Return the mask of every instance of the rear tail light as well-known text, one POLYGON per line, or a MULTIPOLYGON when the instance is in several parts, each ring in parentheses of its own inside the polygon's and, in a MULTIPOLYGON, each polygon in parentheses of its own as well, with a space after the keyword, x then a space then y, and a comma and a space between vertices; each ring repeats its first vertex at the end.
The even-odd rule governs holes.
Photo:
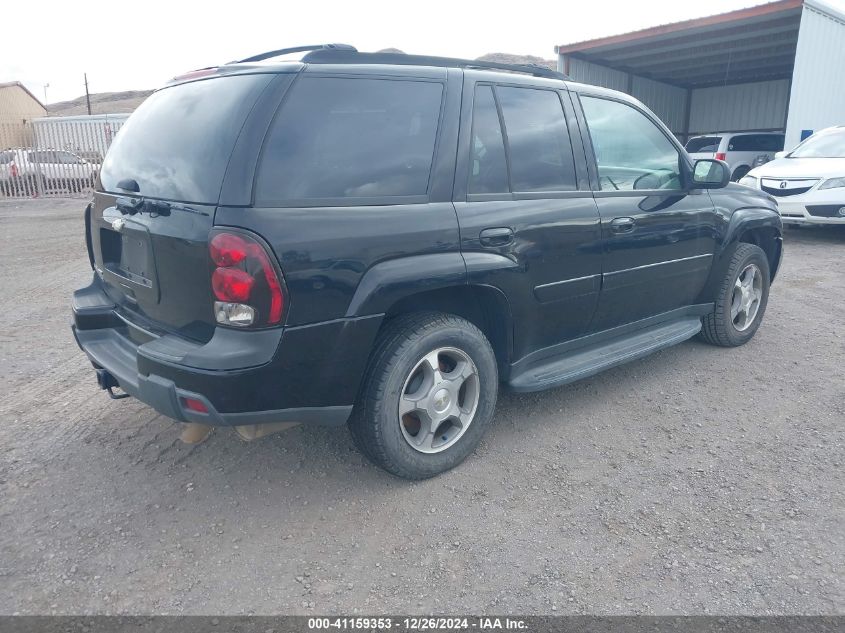
POLYGON ((11 163, 10 168, 10 175, 13 179, 18 177, 18 169, 16 164, 15 163, 11 163))
POLYGON ((717 160, 726 161, 726 153, 724 152, 718 152, 716 153, 715 154, 715 159, 717 160))
POLYGON ((212 231, 209 243, 209 253, 212 264, 211 285, 216 300, 214 305, 216 322, 241 327, 263 327, 281 324, 286 302, 282 275, 277 269, 267 248, 255 238, 243 232, 225 231, 212 231))

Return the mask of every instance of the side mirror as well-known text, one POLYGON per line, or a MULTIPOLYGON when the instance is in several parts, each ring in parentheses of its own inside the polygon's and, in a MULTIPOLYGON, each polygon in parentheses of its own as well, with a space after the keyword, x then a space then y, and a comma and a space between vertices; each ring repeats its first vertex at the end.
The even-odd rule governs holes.
POLYGON ((730 168, 724 161, 711 159, 702 159, 696 161, 694 165, 693 176, 693 183, 696 187, 712 189, 723 188, 730 182, 730 168))
POLYGON ((776 159, 785 158, 788 152, 786 151, 779 151, 774 154, 774 158, 776 159))

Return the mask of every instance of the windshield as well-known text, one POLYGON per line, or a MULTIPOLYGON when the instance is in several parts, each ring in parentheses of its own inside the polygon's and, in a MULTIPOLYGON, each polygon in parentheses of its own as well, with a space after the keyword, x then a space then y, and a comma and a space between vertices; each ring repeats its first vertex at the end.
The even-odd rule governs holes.
POLYGON ((718 136, 709 136, 705 137, 699 137, 690 139, 685 146, 688 153, 714 153, 718 151, 718 148, 722 138, 718 136))
POLYGON ((845 128, 837 128, 827 132, 819 133, 810 137, 796 147, 788 156, 790 158, 845 158, 845 128))
POLYGON ((218 200, 224 174, 236 139, 244 122, 258 95, 271 79, 269 74, 227 76, 191 82, 162 89, 149 97, 132 115, 117 134, 103 163, 101 178, 103 189, 109 192, 120 192, 117 185, 121 180, 132 179, 138 183, 140 195, 183 202, 214 203, 218 200))

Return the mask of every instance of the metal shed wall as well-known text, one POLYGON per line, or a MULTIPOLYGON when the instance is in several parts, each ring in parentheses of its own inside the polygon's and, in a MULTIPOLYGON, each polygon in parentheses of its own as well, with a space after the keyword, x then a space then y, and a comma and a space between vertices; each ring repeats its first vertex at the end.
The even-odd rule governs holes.
POLYGON ((793 148, 801 139, 801 130, 817 130, 834 125, 845 125, 845 35, 845 21, 842 16, 815 2, 806 0, 802 13, 789 106, 789 115, 786 127, 786 149, 793 148))
POLYGON ((628 87, 628 74, 611 68, 576 58, 569 58, 568 69, 564 70, 574 81, 581 83, 596 85, 620 91, 627 91, 628 87))
POLYGON ((654 112, 670 129, 674 133, 679 136, 684 134, 687 92, 685 89, 638 76, 632 75, 631 95, 642 102, 654 112))
POLYGON ((718 132, 753 130, 782 130, 785 125, 789 96, 789 79, 693 89, 691 98, 689 131, 691 135, 718 132))
POLYGON ((568 70, 561 68, 575 81, 629 93, 641 101, 649 108, 677 135, 683 134, 685 125, 686 97, 687 92, 685 89, 649 79, 576 58, 569 58, 568 70))

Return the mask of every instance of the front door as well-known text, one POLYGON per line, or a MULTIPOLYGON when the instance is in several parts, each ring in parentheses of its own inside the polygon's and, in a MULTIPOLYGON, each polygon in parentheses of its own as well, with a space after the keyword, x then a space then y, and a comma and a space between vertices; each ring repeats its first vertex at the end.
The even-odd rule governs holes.
POLYGON ((464 95, 461 152, 455 190, 462 249, 471 283, 491 285, 500 289, 507 297, 513 317, 513 359, 583 334, 587 329, 597 302, 601 279, 601 228, 598 213, 591 193, 574 111, 567 92, 520 84, 516 77, 513 84, 476 83, 468 70, 464 95), (570 129, 575 132, 575 148, 570 138, 570 129))
POLYGON ((712 263, 718 218, 710 197, 706 190, 689 188, 689 164, 678 143, 644 111, 630 103, 605 97, 582 94, 580 100, 589 134, 588 153, 594 154, 596 201, 600 215, 604 255, 602 292, 590 330, 599 331, 692 305, 704 286, 712 263))

